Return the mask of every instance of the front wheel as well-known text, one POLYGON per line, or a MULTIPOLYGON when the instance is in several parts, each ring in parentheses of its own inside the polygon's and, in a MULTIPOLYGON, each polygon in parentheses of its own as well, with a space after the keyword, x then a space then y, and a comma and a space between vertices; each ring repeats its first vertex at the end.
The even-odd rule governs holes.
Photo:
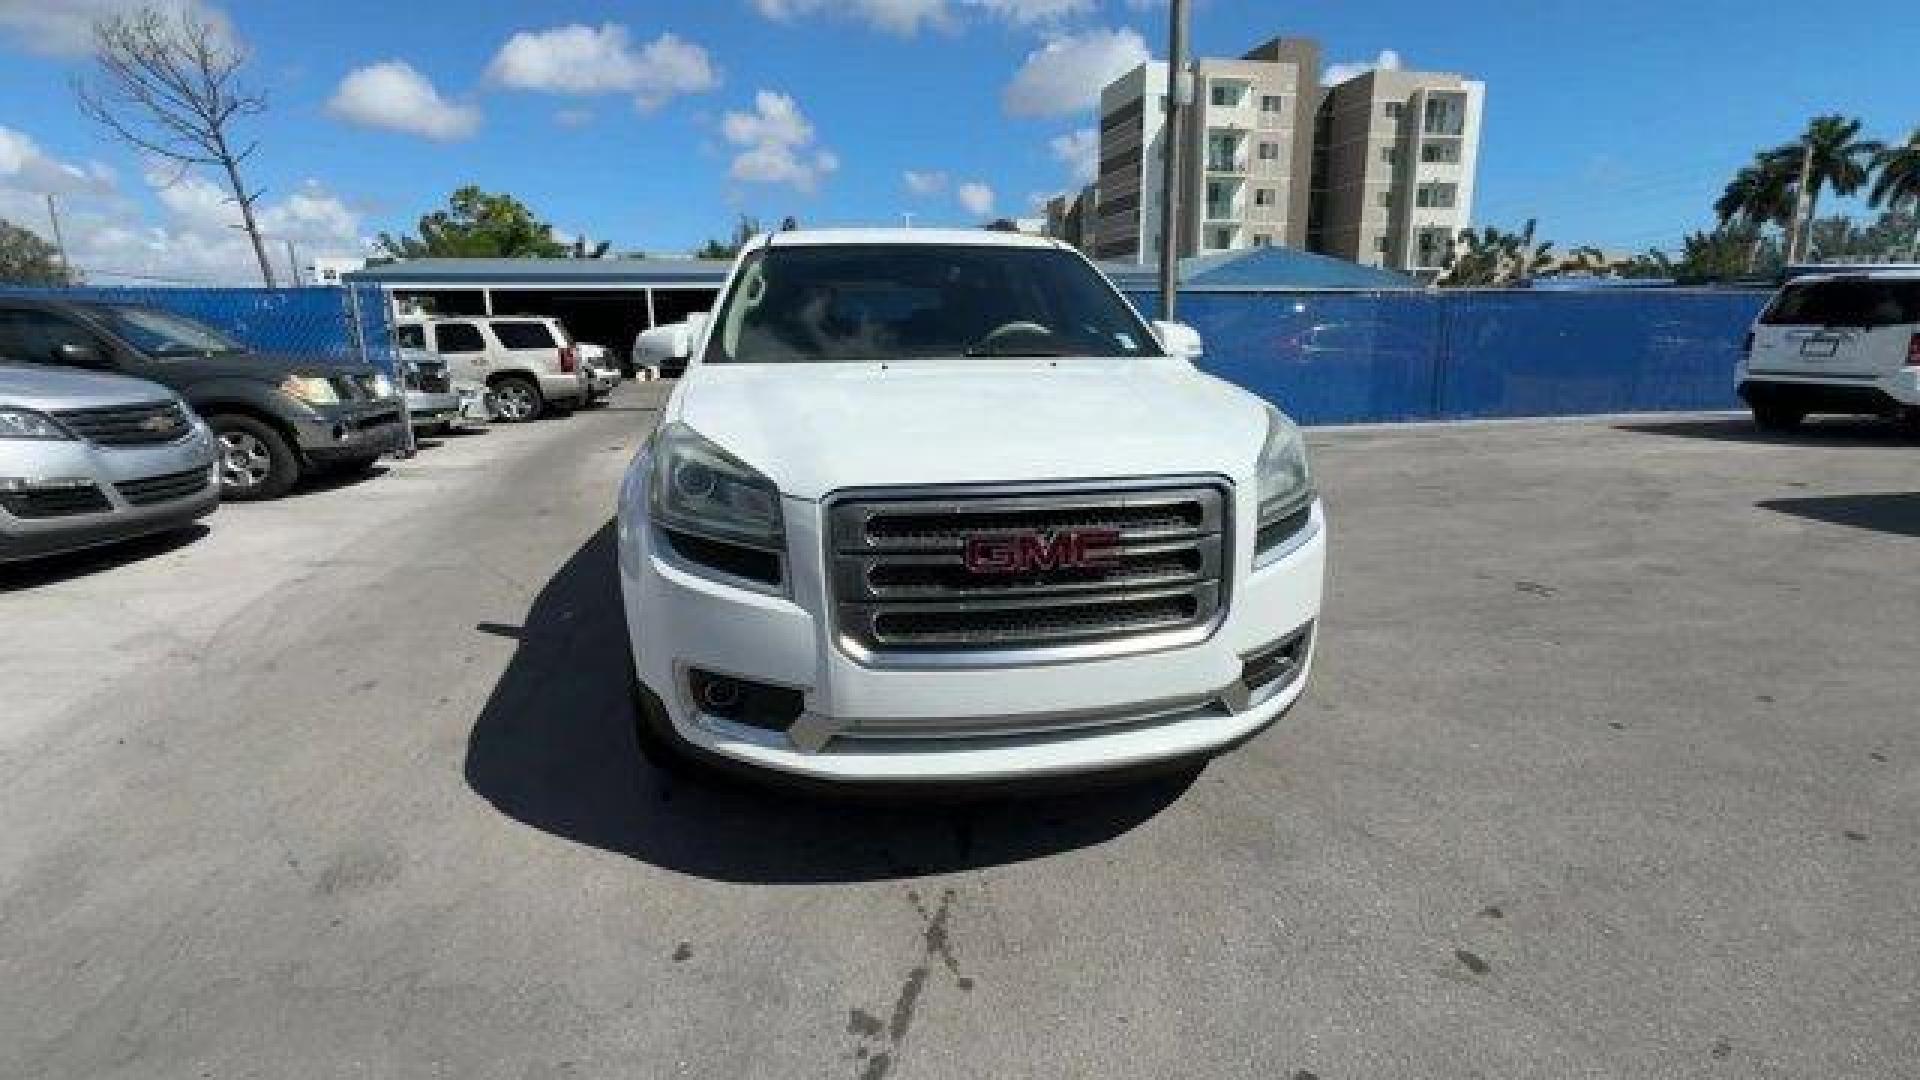
POLYGON ((524 423, 538 418, 545 410, 545 403, 538 385, 532 380, 517 376, 509 376, 499 380, 492 386, 496 417, 508 423, 524 423))
POLYGON ((300 476, 299 460, 283 436, 273 426, 249 416, 234 414, 216 414, 206 420, 218 440, 222 500, 247 501, 277 498, 289 491, 300 476))
POLYGON ((1788 405, 1771 402, 1767 403, 1755 403, 1750 407, 1756 424, 1762 429, 1770 431, 1790 431, 1798 428, 1807 416, 1807 410, 1788 405))

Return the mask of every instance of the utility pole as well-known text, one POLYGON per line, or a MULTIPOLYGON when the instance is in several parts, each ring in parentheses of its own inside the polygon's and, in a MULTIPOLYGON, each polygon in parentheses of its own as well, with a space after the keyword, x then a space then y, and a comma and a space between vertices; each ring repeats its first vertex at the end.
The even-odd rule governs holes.
POLYGON ((1171 0, 1169 29, 1167 107, 1163 131, 1164 139, 1160 250, 1161 319, 1172 321, 1175 317, 1179 252, 1178 236, 1179 203, 1182 186, 1182 170, 1184 117, 1191 91, 1187 68, 1188 0, 1171 0))
POLYGON ((45 197, 55 243, 61 261, 64 283, 69 286, 75 284, 75 277, 65 244, 55 196, 49 192, 45 197))
POLYGON ((1803 228, 1807 225, 1805 219, 1809 206, 1809 185, 1811 177, 1811 141, 1803 142, 1802 158, 1796 190, 1791 226, 1787 242, 1786 263, 1790 266, 1798 262, 1804 254, 1803 228))
POLYGON ((289 238, 284 240, 289 270, 289 285, 297 288, 301 282, 298 260, 294 241, 289 238))

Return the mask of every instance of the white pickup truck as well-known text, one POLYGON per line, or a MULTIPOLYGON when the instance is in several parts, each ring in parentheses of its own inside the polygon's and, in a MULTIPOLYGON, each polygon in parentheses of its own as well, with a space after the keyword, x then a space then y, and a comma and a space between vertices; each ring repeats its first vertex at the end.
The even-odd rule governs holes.
POLYGON ((999 782, 1202 759, 1240 744, 1280 717, 1304 691, 1322 596, 1326 527, 1299 431, 1278 409, 1195 368, 1198 335, 1173 323, 1148 324, 1083 256, 1057 241, 982 231, 790 231, 752 241, 739 256, 716 308, 687 338, 688 371, 665 405, 660 424, 625 476, 618 503, 619 564, 643 748, 657 760, 851 783, 999 782))

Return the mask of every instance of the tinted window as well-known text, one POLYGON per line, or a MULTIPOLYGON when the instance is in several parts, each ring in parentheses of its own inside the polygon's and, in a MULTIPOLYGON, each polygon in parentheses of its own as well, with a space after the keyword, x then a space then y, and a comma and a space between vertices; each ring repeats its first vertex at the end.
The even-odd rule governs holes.
POLYGON ((426 349, 424 328, 419 325, 402 325, 396 328, 396 338, 399 346, 403 348, 426 349))
POLYGON ((154 308, 115 305, 96 309, 117 335, 142 353, 158 356, 224 353, 244 351, 243 347, 217 330, 203 323, 154 308))
POLYGON ((743 266, 717 317, 706 361, 760 363, 855 361, 967 356, 1159 356, 1158 346, 1132 310, 1078 254, 1060 249, 977 245, 892 245, 807 246, 765 249, 743 266))
POLYGON ((476 326, 466 323, 448 323, 435 326, 436 351, 444 353, 459 353, 482 352, 485 348, 483 337, 476 326))
POLYGON ((1801 325, 1865 327, 1920 323, 1920 279, 1914 280, 1853 280, 1797 283, 1786 286, 1763 315, 1762 322, 1769 325, 1801 325))
POLYGON ((0 310, 0 359, 36 363, 58 363, 55 351, 59 346, 70 343, 98 347, 93 335, 78 325, 60 316, 37 310, 0 310))
POLYGON ((521 322, 495 321, 490 324, 496 337, 505 349, 536 349, 557 347, 553 337, 544 323, 534 322, 521 322))

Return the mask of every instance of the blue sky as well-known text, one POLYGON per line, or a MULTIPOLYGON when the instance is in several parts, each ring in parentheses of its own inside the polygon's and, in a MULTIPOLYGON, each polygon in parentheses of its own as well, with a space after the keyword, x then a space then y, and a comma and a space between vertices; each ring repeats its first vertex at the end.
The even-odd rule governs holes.
MULTIPOLYGON (((263 144, 250 171, 272 234, 312 251, 350 249, 379 230, 405 228, 464 182, 519 195, 562 230, 613 241, 617 248, 672 252, 725 232, 737 212, 816 223, 963 222, 1028 212, 1031 197, 1070 186, 1100 71, 1164 49, 1164 8, 1152 0, 735 0, 543 3, 187 0, 227 20, 253 52, 250 80, 270 93, 271 110, 247 129, 263 144)), ((1920 127, 1920 96, 1912 73, 1920 41, 1910 2, 1860 0, 1836 29, 1809 34, 1793 8, 1715 0, 1582 2, 1327 2, 1305 5, 1199 0, 1193 17, 1196 52, 1232 56, 1277 33, 1318 37, 1329 62, 1366 62, 1391 49, 1408 68, 1460 71, 1489 85, 1475 222, 1515 226, 1532 215, 1558 244, 1644 249, 1703 224, 1719 186, 1755 149, 1788 140, 1814 112, 1857 114, 1882 139, 1920 127)), ((67 89, 86 18, 133 0, 0 0, 0 214, 41 228, 40 189, 60 191, 78 261, 102 281, 115 271, 192 280, 235 277, 246 266, 217 189, 192 178, 177 184, 82 121, 67 89)))

